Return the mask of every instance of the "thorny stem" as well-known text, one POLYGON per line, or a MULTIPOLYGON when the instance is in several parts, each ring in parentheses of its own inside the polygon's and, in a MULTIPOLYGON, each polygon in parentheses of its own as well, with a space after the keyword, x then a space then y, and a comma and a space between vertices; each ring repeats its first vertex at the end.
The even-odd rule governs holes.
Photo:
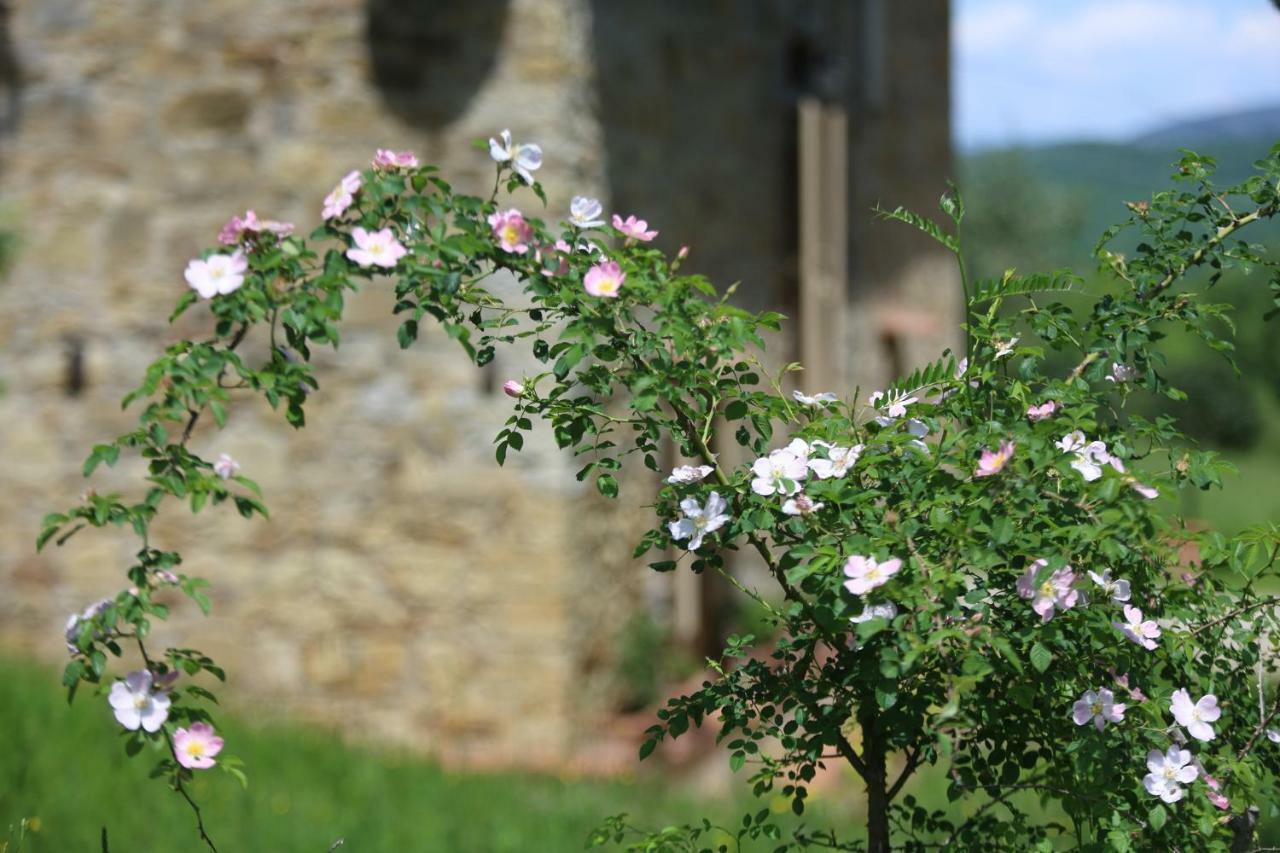
POLYGON ((1235 609, 1218 618, 1199 626, 1190 633, 1194 636, 1253 610, 1272 605, 1280 604, 1280 596, 1272 596, 1235 609))
MULTIPOLYGON (((197 828, 200 836, 213 853, 218 853, 217 847, 206 831, 204 826, 200 807, 185 789, 180 773, 175 776, 175 789, 180 793, 190 806, 194 812, 197 824, 197 828)), ((172 742, 170 739, 170 745, 172 749, 172 742)))
MULTIPOLYGON (((194 812, 200 837, 214 853, 217 853, 217 848, 204 827, 201 810, 198 804, 185 789, 181 775, 182 771, 178 770, 174 775, 175 788, 183 797, 194 812)), ((148 671, 154 671, 155 666, 147 651, 143 639, 135 634, 134 636, 141 656, 148 671)), ((175 748, 171 735, 166 731, 164 735, 172 755, 175 748)))

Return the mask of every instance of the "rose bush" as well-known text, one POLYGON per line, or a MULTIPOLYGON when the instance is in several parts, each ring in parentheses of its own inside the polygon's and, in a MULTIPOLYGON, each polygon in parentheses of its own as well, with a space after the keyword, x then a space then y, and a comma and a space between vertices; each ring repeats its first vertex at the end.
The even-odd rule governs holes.
MULTIPOLYGON (((1162 373, 1161 338, 1183 328, 1230 358, 1229 311, 1187 288, 1189 274, 1206 269, 1205 290, 1229 267, 1263 268, 1280 305, 1279 267, 1238 232, 1280 211, 1280 145, 1242 185, 1214 188, 1212 159, 1188 153, 1179 165, 1181 187, 1132 205, 1128 224, 1146 238, 1130 259, 1098 249, 1112 283, 1083 314, 1055 302, 1052 294, 1080 287, 1068 272, 969 281, 959 240, 965 208, 955 192, 941 198, 951 230, 903 209, 884 214, 923 230, 956 255, 966 296, 965 347, 868 396, 831 389, 783 390, 799 364, 772 369, 757 356, 782 318, 736 308, 707 281, 651 245, 650 223, 579 196, 552 226, 498 200, 499 192, 544 194, 534 179, 543 151, 505 132, 488 142, 497 173, 490 199, 462 195, 410 153, 379 150, 370 168, 349 173, 320 204, 322 224, 304 240, 287 224, 238 215, 221 232, 222 250, 191 260, 175 312, 208 311, 210 335, 170 345, 124 402, 141 405, 138 427, 92 449, 83 472, 135 452, 149 463, 139 494, 88 494, 79 505, 47 517, 37 545, 62 544, 83 527, 129 527, 141 540, 125 591, 70 618, 65 685, 107 684, 111 656, 136 651, 143 667, 111 685, 109 701, 132 752, 159 750, 157 772, 193 805, 202 839, 214 849, 187 786, 192 774, 214 766, 241 774, 212 727, 201 673, 223 678, 215 662, 194 649, 150 650, 154 622, 168 615, 155 593, 176 587, 207 611, 206 580, 182 574, 180 555, 151 540, 151 522, 166 504, 233 506, 242 516, 267 515, 258 487, 196 424, 224 424, 234 398, 258 394, 299 428, 317 379, 310 362, 313 348, 337 344, 346 293, 370 282, 389 290, 402 347, 412 346, 424 321, 437 323, 481 366, 502 346, 527 346, 546 371, 504 382, 515 409, 495 441, 500 465, 540 419, 606 497, 618 494, 617 469, 631 456, 654 472, 656 519, 635 554, 657 553, 652 569, 721 573, 769 614, 773 637, 733 636, 701 689, 668 702, 641 748, 641 758, 693 726, 716 724, 732 770, 745 773, 756 795, 779 793, 802 815, 811 780, 828 763, 846 763, 866 784, 867 838, 841 840, 821 828, 783 833, 764 808, 729 833, 772 849, 1047 849, 1066 843, 1090 849, 1247 849, 1280 770, 1280 699, 1275 684, 1277 526, 1231 538, 1188 530, 1166 497, 1180 489, 1217 487, 1227 464, 1186 444, 1172 418, 1143 419, 1125 405, 1133 395, 1179 395, 1162 373), (905 790, 924 766, 937 766, 958 809, 927 809, 905 790), (748 588, 725 565, 733 551, 748 551, 769 569, 770 589, 748 588), (251 334, 270 342, 268 358, 251 364, 237 350, 251 334), (486 283, 499 274, 519 280, 523 297, 504 301, 486 283), (1077 365, 1064 375, 1046 372, 1046 351, 1068 353, 1077 365), (669 473, 658 464, 668 445, 683 458, 669 473), (726 464, 733 443, 748 463, 726 464)), ((616 816, 590 839, 638 850, 711 849, 711 824, 645 832, 616 816)))

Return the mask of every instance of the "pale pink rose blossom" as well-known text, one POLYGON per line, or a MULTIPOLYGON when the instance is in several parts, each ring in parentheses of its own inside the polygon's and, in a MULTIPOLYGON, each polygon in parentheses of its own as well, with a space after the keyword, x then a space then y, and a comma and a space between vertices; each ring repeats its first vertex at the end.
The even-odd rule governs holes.
POLYGON ((548 277, 566 275, 570 270, 568 258, 572 253, 572 248, 565 240, 558 240, 552 245, 545 245, 539 248, 535 254, 535 259, 541 266, 541 274, 548 277))
POLYGON ((1103 571, 1101 575, 1091 570, 1087 571, 1090 577, 1108 595, 1116 602, 1121 603, 1129 601, 1130 597, 1130 583, 1126 579, 1111 579, 1111 571, 1108 569, 1103 571))
POLYGON ((678 251, 676 257, 677 261, 681 261, 685 260, 688 256, 691 248, 687 245, 682 245, 678 251))
POLYGON ((124 681, 115 681, 109 695, 109 703, 118 722, 128 730, 142 729, 150 733, 156 732, 167 718, 171 701, 165 691, 153 692, 153 678, 149 670, 130 672, 124 681))
POLYGON ((501 142, 491 137, 489 141, 491 159, 500 164, 510 163, 512 168, 526 184, 533 184, 532 172, 540 168, 543 160, 543 152, 539 145, 530 143, 517 144, 512 141, 510 130, 504 129, 500 134, 501 142))
POLYGON ((505 211, 498 211, 490 215, 487 220, 502 251, 513 254, 525 254, 533 237, 533 231, 519 210, 513 208, 505 211))
POLYGON ((1107 722, 1117 723, 1123 720, 1126 707, 1124 703, 1116 703, 1113 691, 1102 687, 1096 692, 1092 690, 1086 691, 1073 707, 1073 721, 1082 727, 1092 721, 1098 731, 1102 731, 1107 722))
POLYGON ((1202 741, 1214 740, 1215 732, 1210 724, 1220 718, 1221 712, 1215 695, 1209 694, 1192 703, 1189 693, 1184 687, 1172 693, 1170 709, 1177 723, 1185 728, 1192 737, 1202 741))
POLYGON ((1016 588, 1020 597, 1031 600, 1033 611, 1039 615, 1044 622, 1048 622, 1054 615, 1056 609, 1066 610, 1075 607, 1079 598, 1079 593, 1074 587, 1075 576, 1070 566, 1066 566, 1053 572, 1045 578, 1037 583, 1037 575, 1048 565, 1047 560, 1038 559, 1029 565, 1026 571, 1017 581, 1016 588))
POLYGON ((793 399, 800 404, 809 407, 825 406, 837 402, 838 398, 836 394, 829 392, 821 392, 812 396, 806 395, 801 391, 796 390, 792 392, 793 399))
POLYGON ((206 722, 195 722, 188 728, 177 728, 173 736, 174 755, 180 765, 190 769, 208 769, 216 764, 214 758, 222 749, 225 741, 220 737, 216 736, 214 728, 206 722))
MULTIPOLYGON (((88 606, 79 614, 72 614, 67 621, 65 629, 68 653, 77 654, 80 650, 77 644, 82 624, 91 621, 101 614, 109 607, 114 604, 114 599, 104 598, 88 606)), ((94 641, 105 639, 105 634, 101 631, 95 631, 92 636, 94 641)))
POLYGON ((363 178, 359 171, 350 171, 324 200, 322 218, 326 220, 342 215, 354 201, 354 194, 362 188, 363 178))
POLYGON ((898 612, 896 604, 892 602, 885 602, 865 605, 861 613, 848 618, 854 624, 861 624, 875 618, 881 618, 891 621, 897 616, 898 612))
POLYGON ((1127 605, 1123 608, 1125 623, 1113 623, 1114 626, 1122 631, 1126 638, 1148 650, 1154 650, 1157 645, 1156 641, 1161 635, 1161 630, 1155 620, 1144 620, 1142 611, 1135 607, 1127 605))
POLYGON ((1074 455, 1070 466, 1079 472, 1087 482, 1095 481, 1102 476, 1102 465, 1109 464, 1118 471, 1123 471, 1123 463, 1107 451, 1106 444, 1101 441, 1089 442, 1081 431, 1076 430, 1059 440, 1056 444, 1062 452, 1074 455))
POLYGON ((816 458, 808 460, 808 465, 818 479, 827 479, 844 477, 853 468, 864 449, 864 445, 860 444, 849 447, 828 445, 824 443, 826 452, 826 458, 816 458))
POLYGON ((503 392, 508 396, 514 398, 519 398, 525 394, 525 386, 519 382, 514 380, 507 380, 502 387, 503 392))
POLYGON ((708 465, 696 466, 682 465, 674 468, 666 481, 669 484, 687 485, 700 482, 713 472, 713 467, 708 465))
POLYGON ((412 151, 397 152, 389 149, 377 149, 372 164, 375 169, 390 170, 401 168, 410 169, 418 167, 419 161, 412 151))
POLYGON ((826 504, 814 501, 802 492, 797 494, 783 502, 781 509, 784 514, 795 516, 806 515, 817 511, 823 508, 826 504))
POLYGON ((222 479, 227 480, 234 476, 240 471, 240 467, 239 463, 226 453, 222 453, 213 465, 213 469, 216 475, 222 479))
POLYGON ((708 497, 705 506, 701 504, 694 498, 685 498, 679 503, 683 518, 669 523, 669 532, 675 541, 689 540, 685 547, 691 551, 695 551, 702 546, 705 536, 720 528, 732 518, 727 512, 727 502, 714 490, 708 497))
POLYGON ((857 555, 849 557, 844 568, 844 573, 848 579, 844 583, 844 587, 853 595, 863 595, 884 584, 903 567, 902 559, 893 558, 878 563, 873 557, 857 555))
POLYGON ((1003 441, 995 452, 985 448, 981 454, 978 466, 974 474, 975 477, 981 477, 992 476, 1001 472, 1012 458, 1016 445, 1011 441, 1003 441))
POLYGON ((204 259, 192 259, 184 271, 184 276, 189 286, 194 289, 201 298, 211 299, 215 296, 230 294, 243 285, 248 264, 243 252, 237 249, 233 254, 213 254, 204 259))
POLYGON ((1118 362, 1112 362, 1110 374, 1105 377, 1106 380, 1117 384, 1124 384, 1133 381, 1138 377, 1139 373, 1135 367, 1118 362))
POLYGON ((1227 811, 1230 807, 1230 801, 1226 796, 1216 791, 1207 791, 1206 796, 1213 805, 1219 809, 1227 811))
POLYGON ((1045 420, 1051 417, 1056 412, 1057 406, 1055 401, 1051 400, 1037 406, 1032 406, 1028 408, 1026 415, 1029 420, 1033 422, 1037 422, 1045 420))
POLYGON ((156 572, 156 578, 161 581, 172 584, 178 584, 180 580, 179 576, 174 572, 167 570, 161 570, 156 572))
POLYGON ((643 242, 648 242, 654 239, 660 233, 656 230, 652 231, 647 230, 648 224, 646 220, 638 219, 633 215, 629 215, 625 221, 617 214, 612 215, 612 225, 625 236, 643 242))
POLYGON ((1009 356, 1014 352, 1014 348, 1020 339, 1016 336, 1007 341, 993 341, 996 351, 993 357, 996 360, 1009 356))
POLYGON ((1200 773, 1192 762, 1191 753, 1174 745, 1164 755, 1157 750, 1149 751, 1147 759, 1147 765, 1150 772, 1143 779, 1144 786, 1149 793, 1159 797, 1166 803, 1172 803, 1181 799, 1183 795, 1182 785, 1194 781, 1200 773))
POLYGON ((397 240, 391 228, 385 228, 378 231, 370 232, 361 227, 355 227, 352 231, 352 236, 355 246, 347 250, 346 257, 363 267, 376 266, 386 268, 394 268, 407 253, 407 249, 397 240))
POLYGON ((771 452, 768 456, 759 458, 752 464, 753 479, 750 486, 754 493, 763 496, 777 494, 792 495, 799 491, 801 487, 800 483, 808 474, 808 461, 805 454, 797 454, 788 449, 779 449, 771 452))
POLYGON ((1159 497, 1159 493, 1156 488, 1136 482, 1130 484, 1132 488, 1145 498, 1149 500, 1155 499, 1159 497))
POLYGON ((881 426, 887 426, 897 419, 905 416, 907 407, 918 402, 918 398, 903 391, 892 389, 888 391, 877 391, 869 396, 869 404, 883 412, 874 419, 881 426))
POLYGON ((1280 744, 1280 730, 1272 729, 1266 729, 1266 736, 1271 742, 1280 744))
POLYGON ((622 272, 620 265, 614 261, 606 261, 593 265, 586 274, 584 278, 584 288, 589 295, 606 298, 615 298, 619 296, 620 290, 626 279, 626 274, 622 272))
POLYGON ((251 208, 242 216, 232 216, 221 229, 218 238, 219 242, 225 245, 238 245, 244 238, 247 233, 270 233, 282 238, 291 235, 294 229, 294 224, 273 220, 260 220, 251 208))
POLYGON ((599 200, 594 198, 579 196, 571 198, 569 223, 574 227, 580 229, 595 228, 606 224, 601 218, 603 209, 599 200))

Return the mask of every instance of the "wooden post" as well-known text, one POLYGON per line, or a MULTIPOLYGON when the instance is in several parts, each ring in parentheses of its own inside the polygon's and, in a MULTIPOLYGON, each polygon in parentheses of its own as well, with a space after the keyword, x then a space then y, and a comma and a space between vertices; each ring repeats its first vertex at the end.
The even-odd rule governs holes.
POLYGON ((809 96, 798 102, 799 162, 799 317, 797 354, 804 367, 800 385, 809 393, 825 391, 845 392, 846 362, 845 314, 848 301, 848 239, 847 235, 848 169, 847 119, 843 107, 809 96))

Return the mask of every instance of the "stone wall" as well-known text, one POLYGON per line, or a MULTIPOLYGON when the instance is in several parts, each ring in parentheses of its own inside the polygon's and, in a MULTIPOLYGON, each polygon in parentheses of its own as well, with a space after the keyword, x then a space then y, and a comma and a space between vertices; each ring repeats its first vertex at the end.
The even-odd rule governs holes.
MULTIPOLYGON (((78 467, 91 443, 127 427, 118 403, 168 341, 207 329, 207 313, 197 310, 173 329, 164 320, 182 290, 185 260, 211 243, 222 220, 246 207, 312 228, 324 193, 347 170, 366 164, 376 146, 414 149, 466 190, 488 191, 493 164, 469 143, 506 127, 548 150, 543 178, 558 209, 574 191, 600 191, 600 149, 591 116, 585 10, 572 0, 505 3, 489 66, 456 56, 434 69, 449 81, 460 67, 479 69, 464 106, 443 125, 432 114, 415 115, 410 79, 379 89, 368 42, 369 10, 358 0, 309 0, 305 3, 30 0, 14 7, 10 33, 24 78, 21 124, 3 144, 3 204, 22 224, 17 268, 0 289, 0 451, 8 460, 0 500, 0 644, 57 662, 61 625, 67 613, 119 588, 134 543, 128 535, 90 531, 37 557, 31 546, 41 513, 69 504, 86 488, 78 467), (69 383, 68 372, 78 358, 83 381, 69 383)), ((441 336, 428 335, 410 352, 399 351, 386 285, 376 285, 350 302, 340 352, 322 354, 306 430, 294 432, 260 402, 236 409, 225 432, 199 427, 192 448, 208 457, 229 451, 265 489, 273 518, 249 524, 224 511, 191 518, 174 511, 156 531, 155 543, 184 551, 187 571, 213 579, 214 619, 181 604, 157 640, 206 649, 233 673, 228 695, 235 704, 272 708, 474 761, 555 761, 572 746, 575 710, 567 701, 579 653, 571 640, 578 485, 554 449, 538 442, 498 470, 489 443, 511 407, 495 386, 523 365, 501 359, 483 374, 441 336)), ((93 479, 99 492, 130 483, 135 463, 93 479)), ((247 353, 263 355, 266 343, 250 340, 247 353)), ((459 23, 441 19, 441 38, 459 23)))
MULTIPOLYGON (((207 315, 195 310, 172 329, 163 321, 184 286, 181 269, 230 215, 248 208, 310 228, 332 183, 381 146, 413 149, 466 191, 488 192, 493 165, 469 143, 504 128, 544 146, 551 217, 576 193, 596 194, 651 221, 665 247, 693 246, 689 266, 724 284, 741 279, 740 299, 755 307, 793 308, 796 298, 796 99, 816 90, 814 56, 822 59, 850 116, 851 341, 833 341, 867 383, 889 378, 884 331, 901 314, 923 317, 938 334, 911 340, 927 358, 944 338, 954 280, 928 245, 901 227, 873 223, 872 203, 931 205, 949 170, 945 0, 919 3, 757 0, 623 4, 605 0, 300 0, 288 4, 239 0, 9 0, 9 38, 22 74, 16 128, 0 138, 0 209, 22 224, 17 266, 0 290, 0 453, 6 461, 0 499, 0 649, 59 662, 65 615, 118 588, 135 543, 128 536, 90 531, 37 557, 31 545, 42 513, 68 504, 87 486, 77 472, 91 443, 130 424, 117 405, 165 343, 206 329, 207 315)), ((206 457, 229 451, 265 489, 273 519, 247 523, 227 513, 168 514, 155 541, 186 553, 188 571, 214 580, 212 620, 183 603, 159 630, 161 643, 202 647, 229 668, 231 704, 314 720, 472 763, 555 763, 593 737, 592 719, 605 709, 618 629, 646 596, 629 547, 648 517, 636 508, 651 496, 652 475, 631 473, 630 503, 604 507, 541 434, 501 470, 493 464, 490 440, 510 409, 497 386, 527 366, 509 355, 478 372, 450 343, 430 333, 410 352, 398 350, 385 284, 350 300, 341 350, 318 356, 320 383, 301 433, 256 401, 236 410, 224 433, 200 425, 192 447, 206 457)), ((94 475, 99 492, 138 481, 135 462, 94 475)), ((266 342, 248 340, 244 351, 263 355, 266 342)), ((649 597, 670 598, 662 577, 649 597)))

